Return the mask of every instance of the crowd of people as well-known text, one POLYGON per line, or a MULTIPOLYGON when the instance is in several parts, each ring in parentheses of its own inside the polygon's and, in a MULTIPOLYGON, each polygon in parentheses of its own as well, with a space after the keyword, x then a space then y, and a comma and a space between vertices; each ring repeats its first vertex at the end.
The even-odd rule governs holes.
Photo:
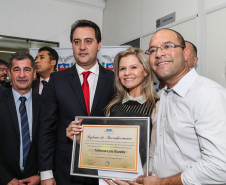
MULTIPOLYGON (((145 52, 138 48, 131 47, 117 54, 114 59, 114 72, 104 68, 97 62, 97 54, 101 47, 101 33, 99 28, 94 22, 87 20, 78 20, 72 25, 70 36, 74 58, 77 63, 68 69, 56 72, 56 68, 59 56, 53 48, 47 46, 40 48, 35 59, 28 52, 18 52, 12 55, 8 62, 0 59, 0 175, 0 184, 15 185, 27 184, 32 185, 94 185, 100 183, 97 178, 70 175, 73 142, 74 136, 78 136, 82 131, 82 120, 75 120, 75 116, 146 117, 150 117, 150 141, 149 162, 150 170, 148 174, 144 174, 131 181, 125 181, 114 178, 110 179, 104 179, 104 183, 111 185, 117 184, 122 185, 133 184, 160 185, 226 184, 226 140, 224 139, 226 131, 226 89, 215 82, 199 75, 196 70, 198 60, 197 49, 193 43, 185 40, 181 34, 174 30, 166 28, 159 29, 155 32, 150 40, 149 47, 145 52), (7 72, 11 82, 6 82, 7 72), (154 84, 154 74, 159 82, 154 84)), ((97 175, 95 171, 88 171, 93 175, 97 175)), ((141 152, 141 162, 145 161, 141 152)))

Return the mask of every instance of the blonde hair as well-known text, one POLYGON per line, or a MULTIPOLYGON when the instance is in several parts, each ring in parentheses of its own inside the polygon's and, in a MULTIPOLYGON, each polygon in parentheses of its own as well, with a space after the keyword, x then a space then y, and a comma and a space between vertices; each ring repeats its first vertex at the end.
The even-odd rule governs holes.
POLYGON ((147 108, 146 112, 148 112, 151 106, 151 105, 155 106, 155 99, 159 97, 158 96, 155 92, 154 87, 154 76, 149 63, 145 54, 141 49, 130 46, 127 50, 119 52, 115 57, 114 62, 114 72, 115 80, 114 84, 116 89, 116 95, 114 99, 108 104, 105 111, 105 115, 109 115, 112 106, 123 100, 124 96, 126 96, 128 89, 125 88, 122 84, 119 78, 119 65, 121 58, 125 57, 129 55, 133 55, 136 56, 140 63, 143 65, 144 69, 147 73, 147 75, 142 82, 142 90, 141 94, 146 98, 147 104, 147 108))

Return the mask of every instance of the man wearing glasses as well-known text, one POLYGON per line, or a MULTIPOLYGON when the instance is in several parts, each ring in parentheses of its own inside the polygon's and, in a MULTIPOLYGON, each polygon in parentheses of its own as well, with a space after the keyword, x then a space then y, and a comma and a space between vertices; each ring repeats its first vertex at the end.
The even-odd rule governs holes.
MULTIPOLYGON (((197 74, 195 69, 189 70, 189 66, 187 60, 188 54, 188 50, 185 46, 185 42, 181 34, 173 30, 167 29, 161 29, 154 34, 150 42, 149 48, 147 52, 150 56, 149 60, 153 71, 159 79, 163 80, 167 84, 160 93, 160 104, 158 112, 156 135, 157 142, 155 146, 155 151, 153 155, 153 161, 152 176, 136 179, 136 182, 128 182, 129 184, 162 185, 166 185, 216 184, 226 184, 226 107, 226 90, 218 84, 208 79, 197 74)), ((123 183, 116 180, 117 184, 126 184, 123 183)))
POLYGON ((170 184, 225 184, 226 180, 226 159, 225 155, 226 151, 226 141, 225 137, 226 129, 226 90, 218 84, 206 78, 200 76, 196 73, 195 69, 189 70, 189 66, 187 61, 188 55, 188 50, 185 46, 185 42, 182 36, 173 30, 167 29, 161 29, 155 33, 150 42, 149 48, 150 58, 149 58, 151 66, 157 77, 165 82, 167 86, 163 90, 160 95, 160 104, 157 127, 157 142, 153 159, 153 164, 152 175, 156 177, 149 177, 145 179, 139 179, 138 182, 149 182, 153 184, 167 183, 170 184))

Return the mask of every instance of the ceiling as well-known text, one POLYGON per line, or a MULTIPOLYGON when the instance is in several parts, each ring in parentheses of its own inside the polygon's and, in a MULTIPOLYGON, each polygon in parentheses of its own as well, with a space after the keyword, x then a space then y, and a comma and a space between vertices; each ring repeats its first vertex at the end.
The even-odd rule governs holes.
POLYGON ((90 6, 95 7, 101 8, 105 8, 106 4, 106 0, 55 0, 58 1, 67 1, 76 3, 90 6))

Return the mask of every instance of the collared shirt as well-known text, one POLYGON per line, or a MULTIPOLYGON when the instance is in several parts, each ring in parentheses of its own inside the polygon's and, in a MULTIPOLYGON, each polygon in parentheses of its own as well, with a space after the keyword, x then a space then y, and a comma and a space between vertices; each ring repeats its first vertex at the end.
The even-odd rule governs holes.
POLYGON ((46 80, 44 81, 48 82, 50 78, 44 79, 40 77, 39 90, 39 94, 41 95, 42 94, 43 86, 42 80, 46 80))
POLYGON ((32 90, 28 93, 24 95, 21 95, 16 91, 12 88, 13 95, 16 107, 18 121, 20 134, 20 163, 19 163, 21 171, 25 170, 24 169, 23 164, 23 145, 22 140, 21 123, 21 118, 19 110, 19 108, 21 101, 19 99, 21 96, 26 97, 27 100, 25 102, 27 113, 29 126, 30 138, 31 142, 32 140, 32 116, 33 118, 32 111, 32 90))
POLYGON ((182 78, 173 88, 169 89, 165 87, 160 96, 160 104, 157 121, 157 141, 154 153, 152 175, 160 177, 168 177, 182 172, 181 179, 184 185, 197 184, 225 184, 226 180, 226 97, 226 90, 218 84, 204 77, 199 76, 194 69, 193 69, 182 78))
MULTIPOLYGON (((87 71, 90 71, 91 72, 87 79, 89 84, 90 98, 90 113, 92 109, 92 106, 94 98, 96 88, 99 74, 99 66, 97 62, 92 68, 87 71)), ((76 63, 76 67, 79 77, 81 83, 81 87, 83 83, 83 77, 82 73, 86 71, 88 70, 86 70, 81 67, 76 63)))
POLYGON ((123 98, 122 102, 123 104, 130 100, 136 101, 140 103, 141 104, 145 103, 146 102, 146 98, 142 95, 138 97, 133 97, 129 95, 129 94, 128 92, 124 98, 123 98))

